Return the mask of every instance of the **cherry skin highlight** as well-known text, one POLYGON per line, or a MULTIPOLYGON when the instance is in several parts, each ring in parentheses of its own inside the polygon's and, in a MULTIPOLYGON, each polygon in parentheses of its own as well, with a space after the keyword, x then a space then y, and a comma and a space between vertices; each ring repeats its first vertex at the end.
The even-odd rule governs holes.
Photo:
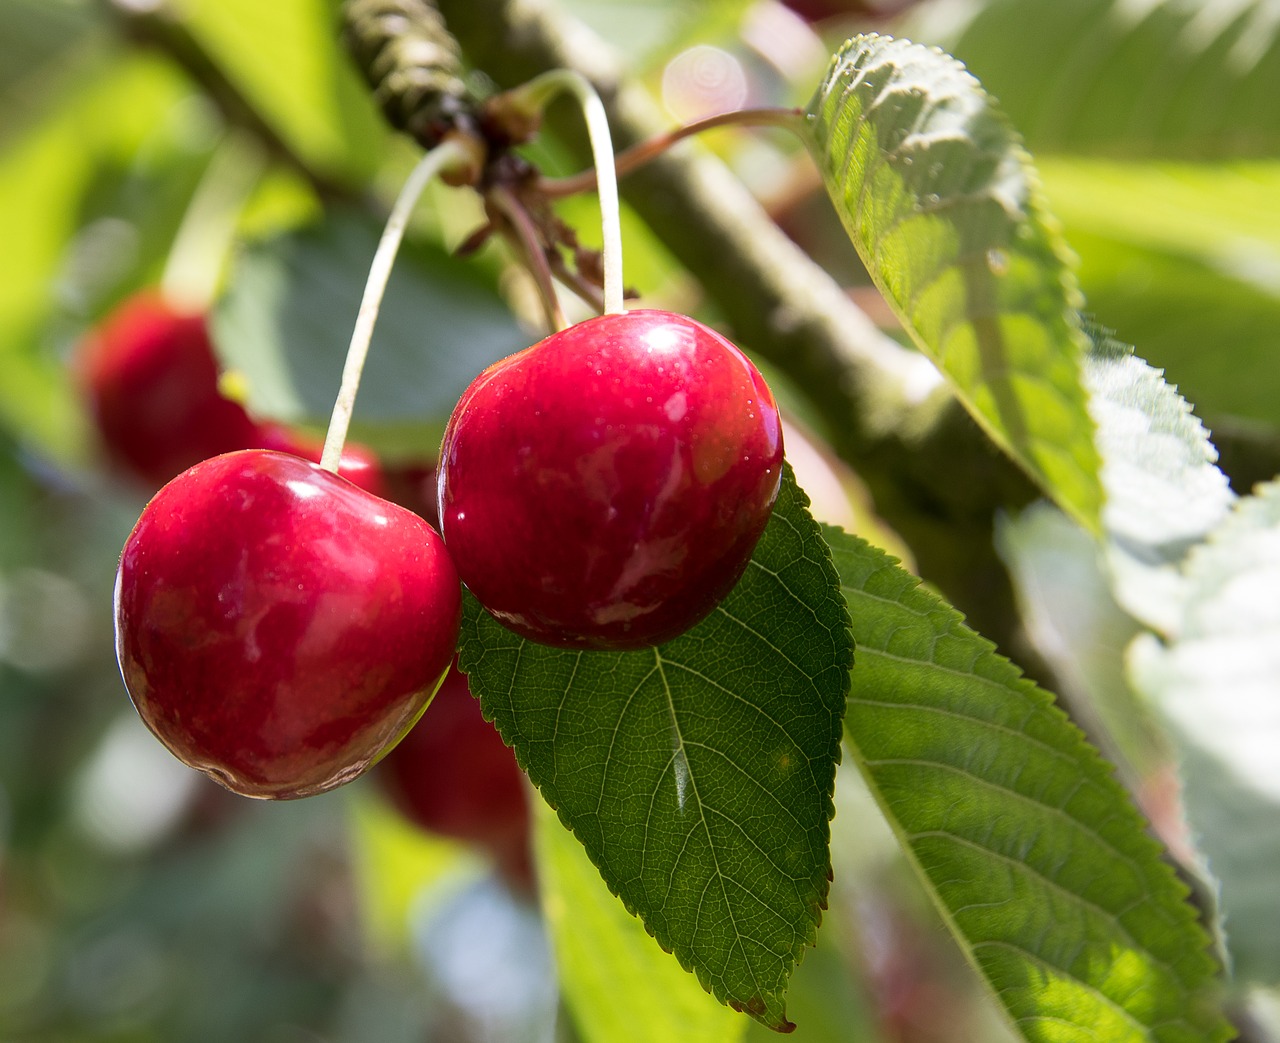
POLYGON ((466 677, 454 665, 422 718, 376 768, 373 775, 398 809, 410 820, 426 830, 473 844, 491 856, 506 880, 522 891, 532 890, 531 820, 524 776, 511 749, 503 741, 494 725, 484 719, 478 700, 472 696, 466 677))
MULTIPOLYGON (((379 498, 390 499, 389 486, 380 461, 371 448, 348 440, 343 446, 338 467, 338 475, 379 498)), ((317 464, 321 463, 324 441, 280 423, 264 422, 258 426, 255 447, 291 454, 317 464)))
POLYGON ((130 297, 80 343, 73 363, 110 460, 118 467, 155 489, 197 462, 219 454, 256 446, 256 426, 242 407, 219 393, 217 364, 203 315, 177 311, 153 291, 130 297))
POLYGON ((290 798, 322 792, 355 778, 405 734, 427 704, 454 656, 460 623, 461 599, 458 578, 439 535, 421 519, 294 455, 249 449, 220 456, 194 466, 164 487, 148 504, 124 546, 116 583, 116 646, 121 672, 132 700, 145 723, 178 758, 247 797, 290 798))
POLYGON ((738 581, 768 520, 779 488, 783 453, 780 418, 770 390, 751 362, 725 338, 693 319, 660 311, 640 310, 589 319, 489 367, 469 386, 452 414, 442 444, 438 484, 440 528, 463 582, 494 617, 529 640, 565 647, 627 649, 651 646, 679 635, 710 613, 738 581))

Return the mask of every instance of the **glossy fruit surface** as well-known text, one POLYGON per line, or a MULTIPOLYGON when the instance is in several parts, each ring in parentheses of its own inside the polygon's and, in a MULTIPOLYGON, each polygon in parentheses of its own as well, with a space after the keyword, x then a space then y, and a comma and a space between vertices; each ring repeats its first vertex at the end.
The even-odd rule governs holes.
MULTIPOLYGON (((380 498, 389 498, 388 486, 381 463, 371 448, 347 440, 343 448, 339 462, 338 475, 380 498)), ((324 441, 280 423, 264 422, 258 426, 256 447, 290 454, 318 464, 322 456, 324 441)))
POLYGON ((156 488, 192 465, 211 456, 256 445, 256 426, 241 406, 219 393, 217 364, 203 315, 177 312, 156 293, 143 293, 128 299, 83 340, 77 351, 75 366, 108 455, 116 465, 156 488))
POLYGON ((124 682, 143 720, 177 757, 241 794, 286 799, 321 792, 358 776, 412 725, 447 669, 455 650, 460 619, 460 584, 441 539, 422 519, 294 456, 251 449, 213 458, 183 473, 152 498, 125 544, 116 583, 116 644, 124 682))
POLYGON ((530 854, 531 819, 523 772, 494 726, 483 718, 478 700, 470 694, 467 678, 454 666, 419 722, 377 767, 374 774, 397 807, 411 820, 427 830, 471 843, 487 851, 510 881, 528 889, 532 881, 530 854))
POLYGON ((384 469, 384 475, 389 490, 387 498, 421 516, 438 529, 439 525, 437 498, 437 472, 433 463, 419 462, 399 462, 384 469))
POLYGON ((598 317, 565 330, 485 370, 463 394, 445 430, 439 472, 440 528, 464 583, 495 618, 529 639, 566 647, 627 649, 649 646, 679 635, 708 614, 738 581, 769 518, 779 486, 783 453, 779 413, 766 383, 750 361, 726 339, 689 317, 644 310, 598 317))

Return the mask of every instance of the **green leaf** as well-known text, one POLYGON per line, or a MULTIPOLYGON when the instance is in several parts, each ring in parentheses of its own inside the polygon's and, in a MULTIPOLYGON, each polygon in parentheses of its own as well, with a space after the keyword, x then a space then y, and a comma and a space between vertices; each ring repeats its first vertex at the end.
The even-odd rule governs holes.
POLYGON ((384 153, 387 132, 366 85, 362 81, 339 43, 337 3, 328 0, 181 0, 175 5, 190 32, 283 139, 317 170, 354 182, 366 181, 375 171, 384 153))
POLYGON ((1036 177, 1016 135, 979 84, 954 59, 930 49, 880 36, 857 36, 839 51, 808 109, 816 157, 837 210, 868 271, 914 341, 950 377, 962 401, 996 441, 1035 478, 1060 505, 1089 528, 1096 528, 1102 499, 1092 425, 1081 386, 1080 365, 1086 343, 1075 316, 1080 300, 1063 245, 1041 206, 1036 177))
POLYGON ((735 1043, 742 1038, 747 1022, 713 999, 698 983, 655 945, 638 919, 627 912, 609 891, 582 848, 543 801, 535 800, 539 889, 554 949, 562 992, 584 1043, 611 1043, 624 1039, 632 1043, 735 1043))
POLYGON ((8 0, 0 6, 0 140, 17 123, 29 118, 32 102, 43 103, 49 96, 49 80, 62 72, 62 67, 77 48, 82 48, 88 36, 100 28, 104 13, 100 8, 79 3, 74 0, 8 0))
POLYGON ((611 46, 625 51, 631 64, 641 68, 660 67, 683 48, 706 40, 709 30, 720 22, 732 22, 735 13, 739 21, 747 0, 684 0, 680 3, 660 2, 637 2, 633 0, 591 0, 584 2, 570 1, 563 6, 611 46), (704 30, 699 36, 691 32, 695 28, 704 30))
POLYGON ((1096 540, 1043 500, 1012 517, 1001 517, 996 530, 997 547, 1010 572, 1018 600, 1023 630, 1041 657, 1049 664, 1071 716, 1098 740, 1108 758, 1121 766, 1131 789, 1168 762, 1168 746, 1147 704, 1134 696, 1126 675, 1124 657, 1128 643, 1143 629, 1114 599, 1110 579, 1096 540))
MULTIPOLYGON (((378 242, 379 227, 372 219, 351 212, 331 211, 321 224, 251 245, 237 261, 230 285, 212 318, 216 344, 225 364, 246 377, 249 409, 257 414, 293 422, 323 425, 331 412, 368 269, 378 242)), ((437 447, 447 418, 467 384, 489 363, 528 346, 528 340, 483 272, 428 244, 406 243, 397 259, 380 312, 356 404, 354 434, 380 447, 393 449, 406 440, 420 449, 437 447)))
POLYGON ((812 943, 829 884, 829 821, 851 651, 846 611, 820 530, 807 512, 807 502, 787 467, 772 519, 741 582, 712 615, 688 633, 657 648, 625 653, 565 651, 525 642, 495 622, 468 597, 458 660, 484 707, 543 796, 584 846, 609 888, 715 997, 777 1029, 787 1028, 782 989, 807 944, 812 943))
POLYGON ((1163 711, 1183 752, 1185 798, 1191 823, 1211 869, 1220 882, 1227 939, 1240 980, 1273 983, 1280 975, 1280 913, 1275 900, 1275 867, 1280 848, 1280 706, 1276 699, 1280 656, 1280 483, 1273 483, 1240 500, 1228 518, 1187 557, 1183 571, 1188 593, 1165 644, 1149 637, 1136 645, 1131 656, 1132 674, 1139 688, 1163 711))
POLYGON ((152 55, 129 56, 102 51, 86 53, 79 74, 43 120, 9 143, 0 158, 0 220, 5 246, 0 265, 0 422, 40 449, 65 461, 82 460, 90 438, 84 411, 70 383, 57 338, 69 339, 80 330, 53 329, 59 303, 91 312, 162 260, 204 158, 198 120, 193 118, 190 88, 172 66, 152 55))
POLYGON ((1276 330, 1280 328, 1280 213, 1273 203, 1280 193, 1280 163, 1257 163, 1230 165, 1057 160, 1039 163, 1049 200, 1080 260, 1079 277, 1092 311, 1142 349, 1144 356, 1165 369, 1211 424, 1217 416, 1243 417, 1280 427, 1280 370, 1274 364, 1276 330))
POLYGON ((1186 596, 1180 566, 1187 553, 1223 520, 1234 498, 1224 475, 1215 465, 1217 453, 1191 407, 1163 380, 1161 374, 1101 330, 1093 330, 1093 344, 1084 372, 1103 460, 1102 474, 1108 497, 1104 516, 1107 555, 1118 602, 1136 618, 1160 631, 1170 629, 1186 596))
POLYGON ((1068 229, 1114 237, 1172 254, 1201 259, 1222 271, 1275 290, 1277 258, 1280 253, 1280 216, 1273 202, 1280 190, 1280 162, 1239 163, 1140 162, 1057 157, 1037 162, 1053 211, 1068 229))
POLYGON ((844 731, 860 767, 951 927, 1023 1036, 1032 1041, 1094 1040, 1199 1043, 1230 1038, 1231 1032, 1214 1002, 1215 965, 1185 892, 1108 766, 1045 692, 1026 680, 949 606, 923 589, 886 554, 834 528, 827 531, 852 617, 858 650, 844 731))
POLYGON ((414 914, 422 914, 425 901, 439 901, 483 871, 483 866, 461 843, 429 833, 414 825, 379 795, 354 787, 348 795, 348 819, 352 840, 352 861, 364 935, 371 950, 383 956, 407 953, 412 946, 411 927, 414 914))
POLYGON ((1280 328, 1280 294, 1203 260, 1134 245, 1130 242, 1076 232, 1071 236, 1082 257, 1081 278, 1092 307, 1127 338, 1141 344, 1144 355, 1161 366, 1195 404, 1196 411, 1211 425, 1240 419, 1280 429, 1280 368, 1275 365, 1277 332, 1280 328))
POLYGON ((907 36, 942 47, 961 58, 1003 102, 1033 148, 1140 157, 1190 158, 1275 156, 1280 149, 1280 111, 1274 103, 1280 76, 1280 25, 1272 0, 1058 0, 982 0, 967 4, 960 18, 955 18, 956 4, 929 3, 902 29, 907 36))

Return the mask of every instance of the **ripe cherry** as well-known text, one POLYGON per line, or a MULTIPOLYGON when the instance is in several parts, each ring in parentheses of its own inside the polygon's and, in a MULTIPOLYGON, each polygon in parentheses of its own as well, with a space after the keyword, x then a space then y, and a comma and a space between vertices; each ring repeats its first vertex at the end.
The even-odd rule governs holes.
POLYGON ((389 490, 388 499, 417 513, 438 529, 439 525, 436 490, 437 486, 437 472, 434 464, 421 461, 394 464, 383 470, 389 490))
MULTIPOLYGON (((343 447, 338 468, 339 475, 368 492, 385 499, 389 499, 389 486, 380 461, 371 448, 348 440, 343 447)), ((267 422, 258 425, 256 447, 290 454, 317 464, 321 461, 324 441, 283 424, 267 422)))
POLYGON ((438 488, 441 530, 464 583, 494 617, 528 639, 566 647, 625 649, 653 645, 679 635, 711 612, 739 579, 769 518, 778 491, 783 453, 779 413, 767 384, 749 360, 725 338, 692 319, 662 311, 611 313, 569 328, 484 370, 464 393, 450 419, 442 445, 438 488))
POLYGON ((466 677, 454 665, 421 720, 375 769, 374 776, 405 816, 424 829, 476 845, 488 853, 508 880, 527 891, 533 883, 530 852, 531 820, 523 772, 494 726, 483 718, 478 700, 471 695, 466 677))
POLYGON ((241 406, 219 392, 217 365, 203 315, 178 311, 152 291, 129 298, 80 343, 74 365, 108 454, 115 465, 156 488, 195 463, 215 455, 256 445, 256 426, 241 406))
POLYGON ((176 756, 240 794, 287 799, 322 792, 358 776, 411 726, 443 676, 455 651, 460 622, 460 586, 440 536, 421 519, 298 457, 260 449, 215 456, 176 477, 150 501, 125 544, 116 581, 116 641, 120 667, 131 698, 146 724, 176 756))

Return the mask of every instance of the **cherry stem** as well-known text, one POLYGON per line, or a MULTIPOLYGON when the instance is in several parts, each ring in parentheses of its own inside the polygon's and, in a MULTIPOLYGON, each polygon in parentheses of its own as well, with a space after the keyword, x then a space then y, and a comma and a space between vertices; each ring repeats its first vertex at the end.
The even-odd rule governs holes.
POLYGON ((524 254, 538 291, 546 324, 553 333, 565 328, 568 324, 556 294, 551 268, 536 227, 528 212, 516 195, 508 189, 500 185, 488 190, 494 205, 504 218, 507 229, 513 236, 524 254))
POLYGON ((265 155, 261 146, 246 133, 231 130, 224 138, 212 156, 193 193, 172 243, 161 279, 161 292, 165 299, 181 310, 195 313, 206 311, 214 300, 220 278, 236 232, 237 222, 234 217, 241 209, 256 184, 265 164, 265 155))
POLYGON ((337 473, 373 331, 395 258, 413 210, 423 190, 436 177, 452 165, 467 163, 472 153, 464 141, 450 137, 424 155, 407 179, 394 204, 373 258, 345 361, 340 388, 332 413, 319 466, 337 473))
MULTIPOLYGON (((727 111, 683 125, 632 146, 616 156, 614 160, 616 176, 624 176, 664 153, 681 140, 710 129, 728 126, 776 126, 798 132, 804 110, 796 108, 763 107, 727 111)), ((587 170, 561 178, 540 178, 537 189, 547 198, 561 198, 574 195, 590 189, 595 182, 594 170, 587 170)))
POLYGON ((565 91, 573 95, 583 111, 595 165, 593 175, 600 201, 602 228, 602 250, 604 309, 605 314, 619 314, 625 311, 619 200, 612 142, 606 110, 596 90, 584 76, 574 70, 558 69, 541 75, 509 93, 514 103, 536 111, 541 110, 554 94, 565 91))

